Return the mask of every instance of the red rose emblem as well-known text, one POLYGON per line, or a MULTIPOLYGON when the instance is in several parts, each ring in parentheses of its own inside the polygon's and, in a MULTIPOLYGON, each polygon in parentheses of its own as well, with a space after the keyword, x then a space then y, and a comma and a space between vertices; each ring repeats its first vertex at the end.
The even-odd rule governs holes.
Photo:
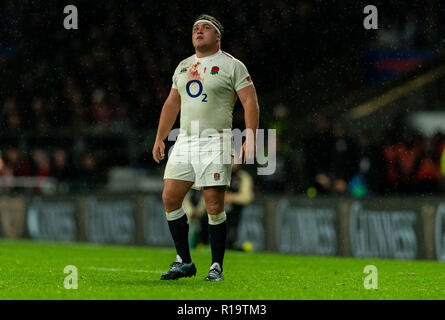
POLYGON ((217 74, 219 71, 219 67, 217 66, 213 66, 211 70, 211 74, 217 74))

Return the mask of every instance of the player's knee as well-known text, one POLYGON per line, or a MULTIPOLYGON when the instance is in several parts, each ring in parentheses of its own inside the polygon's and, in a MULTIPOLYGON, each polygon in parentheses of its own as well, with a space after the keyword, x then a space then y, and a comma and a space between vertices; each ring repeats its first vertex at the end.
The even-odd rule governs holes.
POLYGON ((209 200, 206 204, 207 213, 211 215, 215 215, 221 213, 223 210, 224 212, 224 204, 219 202, 220 201, 209 200))
POLYGON ((165 207, 167 211, 170 211, 175 210, 181 207, 182 203, 182 202, 180 199, 170 192, 164 190, 162 194, 162 199, 165 207))

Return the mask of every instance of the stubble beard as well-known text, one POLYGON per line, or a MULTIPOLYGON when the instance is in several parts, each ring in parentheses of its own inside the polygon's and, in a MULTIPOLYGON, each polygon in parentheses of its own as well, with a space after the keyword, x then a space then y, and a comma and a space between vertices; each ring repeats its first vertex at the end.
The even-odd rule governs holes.
POLYGON ((218 46, 216 45, 203 44, 199 45, 196 45, 194 46, 196 51, 204 54, 212 51, 218 46))

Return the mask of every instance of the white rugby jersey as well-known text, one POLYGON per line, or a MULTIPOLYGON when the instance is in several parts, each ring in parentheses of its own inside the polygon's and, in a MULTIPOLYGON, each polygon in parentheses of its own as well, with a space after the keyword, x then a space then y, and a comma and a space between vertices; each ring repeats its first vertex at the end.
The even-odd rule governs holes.
POLYGON ((172 88, 178 89, 181 99, 181 104, 180 127, 189 137, 191 134, 191 121, 199 120, 199 133, 208 128, 212 128, 220 132, 224 129, 232 129, 232 116, 233 110, 237 97, 237 91, 245 87, 253 84, 246 67, 241 61, 220 50, 213 55, 202 58, 198 58, 196 54, 187 58, 179 63, 174 73, 172 88))

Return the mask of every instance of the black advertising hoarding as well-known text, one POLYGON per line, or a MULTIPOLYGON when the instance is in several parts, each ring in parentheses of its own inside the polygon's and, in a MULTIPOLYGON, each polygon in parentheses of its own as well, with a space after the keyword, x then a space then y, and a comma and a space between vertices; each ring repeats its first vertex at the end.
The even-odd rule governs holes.
POLYGON ((161 197, 158 195, 148 195, 143 198, 142 213, 143 234, 144 244, 156 246, 172 246, 174 245, 169 229, 166 217, 165 209, 161 197))
MULTIPOLYGON (((247 241, 254 251, 271 251, 289 254, 324 256, 347 256, 360 258, 409 259, 424 259, 445 261, 445 203, 437 198, 341 198, 265 197, 242 209, 235 246, 242 247, 247 241)), ((66 241, 84 241, 96 243, 137 244, 155 246, 174 247, 166 218, 160 193, 132 195, 71 196, 19 197, 0 197, 0 238, 29 238, 37 240, 66 241)))
POLYGON ((357 200, 352 202, 349 207, 349 233, 352 257, 360 258, 414 259, 418 259, 425 258, 424 249, 423 224, 418 205, 416 201, 395 198, 378 201, 375 199, 357 200))
POLYGON ((242 210, 240 219, 237 230, 237 235, 235 243, 235 247, 241 248, 245 242, 250 242, 254 251, 262 251, 266 249, 266 241, 267 239, 266 234, 267 230, 266 221, 266 206, 263 204, 252 204, 254 205, 245 206, 242 210))
POLYGON ((282 253, 309 255, 332 256, 340 254, 339 235, 339 217, 335 206, 336 202, 331 200, 307 199, 300 198, 292 199, 287 197, 279 199, 276 206, 275 219, 275 227, 276 249, 282 253))
POLYGON ((105 197, 107 196, 96 197, 92 196, 85 199, 83 214, 83 220, 85 231, 86 240, 90 242, 99 243, 132 244, 136 244, 137 234, 137 201, 132 197, 105 197))
POLYGON ((77 215, 78 214, 77 201, 73 198, 41 197, 34 197, 29 200, 26 212, 26 226, 27 234, 31 239, 42 240, 64 241, 71 242, 79 240, 79 231, 77 215))
MULTIPOLYGON (((433 220, 434 215, 423 216, 421 212, 425 200, 430 205, 435 201, 410 198, 371 198, 363 199, 341 198, 298 198, 284 197, 276 200, 276 206, 269 215, 275 215, 275 245, 268 247, 282 253, 323 256, 350 256, 360 258, 417 259, 433 259, 432 255, 427 255, 428 247, 434 246, 433 241, 428 241, 428 235, 424 225, 433 223, 435 230, 435 239, 436 257, 442 256, 445 247, 443 237, 445 226, 445 215, 436 214, 434 224, 433 220)), ((437 206, 437 212, 441 213, 441 208, 437 206)))

